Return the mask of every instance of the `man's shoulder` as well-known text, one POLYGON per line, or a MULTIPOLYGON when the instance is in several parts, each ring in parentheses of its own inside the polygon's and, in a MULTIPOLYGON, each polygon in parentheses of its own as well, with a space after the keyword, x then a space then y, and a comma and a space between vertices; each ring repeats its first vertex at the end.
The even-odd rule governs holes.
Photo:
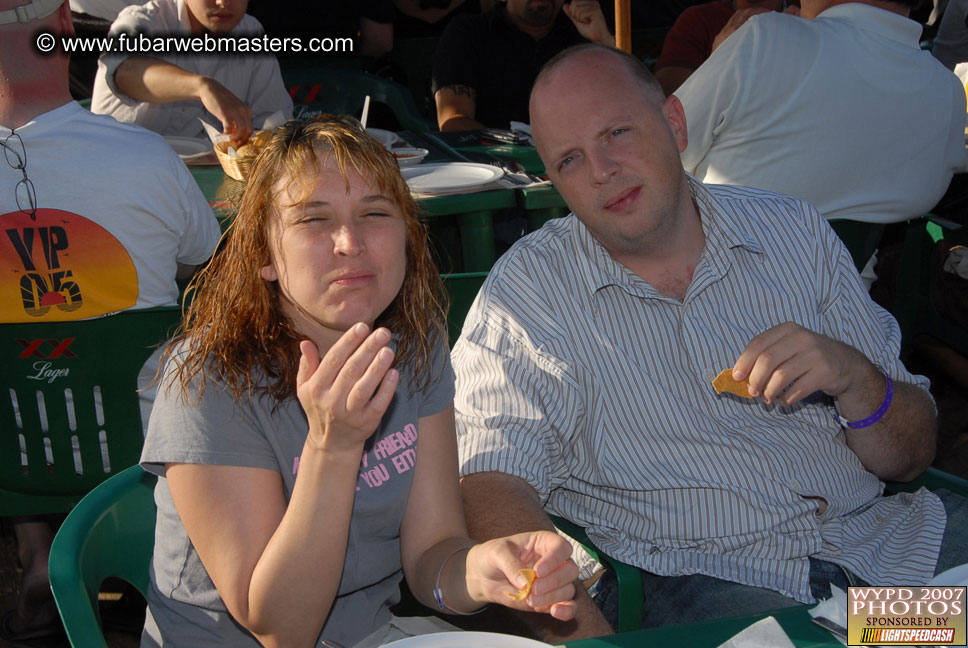
POLYGON ((162 160, 176 155, 160 135, 137 125, 120 122, 109 115, 91 113, 81 108, 71 119, 62 126, 65 130, 64 135, 87 140, 85 146, 87 151, 102 150, 110 150, 119 155, 134 154, 158 160, 162 160), (70 128, 66 127, 69 122, 70 128))
POLYGON ((564 294, 573 295, 579 289, 581 278, 578 269, 582 253, 576 239, 576 216, 571 215, 547 222, 542 228, 523 237, 514 243, 508 251, 500 257, 489 272, 481 292, 483 302, 492 302, 510 311, 539 308, 539 301, 550 308, 560 304, 558 296, 564 294))
POLYGON ((795 196, 747 186, 702 184, 718 204, 720 221, 738 232, 743 231, 752 238, 761 242, 776 238, 794 240, 805 237, 814 238, 818 229, 824 227, 825 220, 811 203, 795 196))
POLYGON ((562 218, 557 218, 547 222, 539 229, 517 240, 510 248, 494 265, 490 274, 495 276, 509 274, 511 270, 529 268, 537 271, 529 277, 514 277, 523 281, 538 281, 548 275, 552 276, 563 264, 570 265, 574 263, 576 217, 572 214, 562 218))
POLYGON ((798 45, 800 40, 816 38, 816 25, 810 24, 814 22, 789 14, 773 11, 751 16, 739 29, 724 42, 723 47, 730 43, 734 46, 745 43, 747 47, 754 46, 765 52, 772 52, 781 51, 798 45))
POLYGON ((111 31, 126 30, 139 30, 149 28, 164 30, 173 29, 178 25, 178 10, 175 0, 150 0, 143 4, 135 4, 129 5, 121 10, 112 25, 111 31))
POLYGON ((257 18, 249 14, 245 14, 236 27, 232 30, 232 34, 247 35, 262 35, 265 31, 263 26, 257 18))

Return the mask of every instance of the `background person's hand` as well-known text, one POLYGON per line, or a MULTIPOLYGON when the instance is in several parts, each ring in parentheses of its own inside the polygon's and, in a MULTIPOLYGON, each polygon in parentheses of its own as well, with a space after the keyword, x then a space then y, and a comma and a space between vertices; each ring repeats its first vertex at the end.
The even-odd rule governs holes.
POLYGON ((578 576, 578 568, 570 558, 572 546, 556 533, 549 531, 535 531, 495 539, 473 546, 467 555, 467 589, 472 598, 480 602, 491 602, 522 610, 545 613, 561 620, 570 620, 575 615, 575 581, 578 576), (522 600, 516 600, 509 595, 515 594, 525 585, 524 578, 518 571, 523 568, 533 568, 537 575, 529 596, 522 600))
POLYGON ((594 43, 613 45, 615 40, 609 30, 600 6, 597 0, 571 0, 571 2, 562 5, 562 10, 573 23, 580 34, 587 40, 594 43))
POLYGON ((741 382, 748 377, 749 392, 753 397, 760 396, 769 404, 777 400, 786 405, 791 405, 819 390, 833 397, 839 397, 871 380, 877 369, 863 354, 848 345, 806 329, 792 322, 787 322, 774 327, 753 338, 734 364, 733 378, 741 382))
POLYGON ((207 77, 202 81, 199 97, 206 110, 216 117, 223 124, 223 134, 230 136, 231 141, 236 145, 244 144, 253 133, 252 111, 250 107, 235 96, 232 92, 216 81, 207 77))
POLYGON ((390 368, 395 354, 387 346, 392 336, 386 328, 379 328, 371 333, 365 324, 358 323, 345 332, 321 360, 316 345, 308 340, 300 343, 301 357, 296 377, 297 396, 309 420, 309 441, 318 448, 354 454, 358 457, 365 442, 377 427, 393 396, 399 377, 398 370, 390 368))

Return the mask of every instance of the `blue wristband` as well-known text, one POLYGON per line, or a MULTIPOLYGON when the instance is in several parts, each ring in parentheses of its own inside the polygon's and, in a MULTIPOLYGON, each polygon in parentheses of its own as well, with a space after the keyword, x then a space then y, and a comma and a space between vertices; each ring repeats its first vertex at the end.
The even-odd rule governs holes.
POLYGON ((455 610, 447 605, 444 601, 440 581, 444 568, 454 555, 462 551, 469 550, 471 546, 467 546, 456 549, 452 552, 443 560, 437 573, 433 595, 439 610, 443 613, 466 616, 477 614, 484 611, 488 606, 486 605, 479 609, 473 612, 462 612, 455 610))
POLYGON ((867 417, 857 421, 851 422, 839 415, 835 415, 835 419, 843 426, 852 429, 860 429, 868 427, 878 422, 887 412, 893 400, 893 382, 888 374, 884 373, 886 384, 886 391, 884 399, 880 406, 874 413, 867 417))

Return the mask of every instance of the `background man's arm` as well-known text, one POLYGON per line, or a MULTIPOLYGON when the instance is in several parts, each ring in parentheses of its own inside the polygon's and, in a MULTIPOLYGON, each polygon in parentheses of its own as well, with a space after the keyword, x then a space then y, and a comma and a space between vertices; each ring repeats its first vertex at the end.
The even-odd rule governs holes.
POLYGON ((253 131, 252 112, 248 106, 222 85, 213 79, 187 71, 177 65, 154 57, 132 56, 124 60, 118 67, 114 76, 115 84, 123 93, 136 100, 149 103, 164 103, 185 100, 199 100, 207 110, 223 124, 223 132, 237 142, 246 141, 253 131))
POLYGON ((597 0, 572 0, 569 3, 562 5, 562 10, 573 23, 581 35, 587 40, 593 43, 614 47, 615 43, 614 36, 609 30, 600 6, 597 0))
MULTIPOLYGON (((554 525, 542 509, 537 493, 530 485, 520 478, 497 472, 484 472, 466 476, 460 480, 469 534, 476 540, 482 541, 524 531, 543 530, 555 530, 554 525)), ((574 639, 613 634, 613 630, 580 583, 576 583, 576 618, 568 622, 558 621, 548 616, 529 613, 513 613, 542 640, 553 644, 574 639)))
POLYGON ((476 107, 476 91, 472 87, 465 85, 454 85, 441 88, 435 93, 435 100, 437 108, 438 126, 441 131, 479 130, 485 128, 485 125, 475 119, 476 107))

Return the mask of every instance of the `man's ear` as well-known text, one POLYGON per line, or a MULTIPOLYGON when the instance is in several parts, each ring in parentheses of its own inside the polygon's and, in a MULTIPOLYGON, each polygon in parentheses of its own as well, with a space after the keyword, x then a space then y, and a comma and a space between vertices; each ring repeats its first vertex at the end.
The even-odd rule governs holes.
POLYGON ((662 106, 662 111, 664 116, 672 131, 677 143, 680 154, 687 148, 688 142, 687 124, 685 114, 681 103, 675 95, 670 95, 665 101, 662 106))

